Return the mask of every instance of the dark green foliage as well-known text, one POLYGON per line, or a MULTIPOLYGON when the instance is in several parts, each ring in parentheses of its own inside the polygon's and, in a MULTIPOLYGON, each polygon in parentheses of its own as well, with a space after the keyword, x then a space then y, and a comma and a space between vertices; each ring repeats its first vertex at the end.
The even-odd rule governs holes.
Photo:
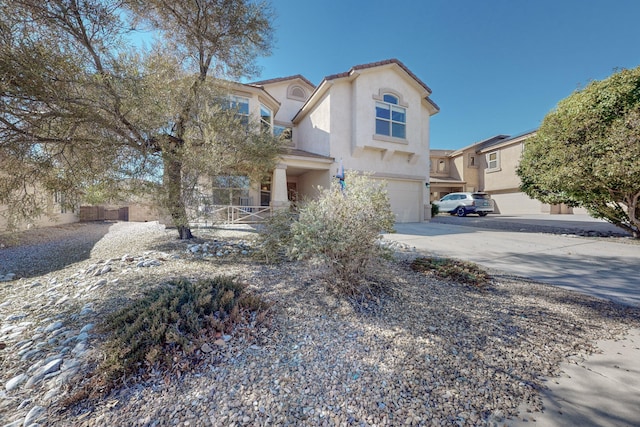
POLYGON ((487 272, 474 263, 444 258, 438 258, 424 257, 415 259, 411 264, 412 270, 420 272, 431 273, 441 278, 470 285, 479 288, 484 288, 490 283, 490 277, 487 272))
POLYGON ((527 140, 521 161, 517 170, 522 183, 521 188, 526 194, 545 203, 563 203, 586 208, 592 216, 604 219, 632 234, 635 238, 640 238, 640 67, 630 70, 622 70, 601 81, 595 81, 561 101, 555 109, 547 114, 535 135, 527 140))
POLYGON ((122 376, 134 373, 143 366, 159 364, 170 365, 175 351, 182 351, 189 355, 195 350, 198 339, 208 333, 231 331, 234 324, 242 320, 246 312, 266 310, 266 305, 257 298, 244 292, 245 286, 230 277, 217 277, 209 280, 203 280, 193 283, 185 279, 171 282, 110 316, 106 322, 106 328, 111 334, 105 347, 106 359, 100 369, 106 381, 111 382, 122 376))
POLYGON ((439 206, 435 204, 431 203, 431 217, 435 217, 436 216, 440 213, 439 210, 439 206))

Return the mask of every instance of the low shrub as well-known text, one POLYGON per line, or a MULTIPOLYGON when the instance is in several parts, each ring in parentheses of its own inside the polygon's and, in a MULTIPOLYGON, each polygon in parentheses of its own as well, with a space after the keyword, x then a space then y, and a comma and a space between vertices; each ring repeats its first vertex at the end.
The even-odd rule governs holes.
POLYGON ((439 208, 439 206, 433 203, 431 203, 431 216, 432 218, 436 216, 440 213, 439 208))
POLYGON ((490 277, 487 272, 474 263, 444 258, 422 257, 414 260, 411 264, 411 268, 415 271, 432 273, 438 277, 470 285, 481 289, 486 287, 490 281, 490 277))
POLYGON ((257 246, 256 256, 269 263, 275 263, 287 260, 289 251, 293 241, 293 237, 291 227, 298 217, 298 213, 287 209, 283 209, 275 212, 265 221, 260 230, 257 240, 256 248, 257 246))
POLYGON ((268 306, 255 296, 245 292, 245 286, 232 278, 220 276, 209 280, 203 280, 193 283, 185 279, 173 281, 151 292, 144 298, 134 302, 108 317, 103 328, 108 335, 108 339, 104 347, 106 358, 97 370, 90 394, 95 395, 98 388, 103 394, 114 388, 120 379, 138 373, 146 368, 157 367, 171 368, 174 356, 179 352, 186 355, 193 354, 201 339, 207 335, 214 336, 216 332, 230 332, 236 324, 247 320, 249 314, 253 313, 260 322, 268 306))
POLYGON ((291 241, 289 245, 289 257, 300 260, 315 260, 328 267, 329 280, 339 292, 351 295, 360 293, 366 277, 371 274, 373 266, 378 259, 385 254, 385 249, 379 242, 382 232, 392 232, 395 218, 390 206, 385 182, 371 179, 368 175, 346 173, 344 188, 337 182, 333 182, 330 188, 322 190, 319 197, 303 204, 300 209, 298 220, 291 225, 291 241))

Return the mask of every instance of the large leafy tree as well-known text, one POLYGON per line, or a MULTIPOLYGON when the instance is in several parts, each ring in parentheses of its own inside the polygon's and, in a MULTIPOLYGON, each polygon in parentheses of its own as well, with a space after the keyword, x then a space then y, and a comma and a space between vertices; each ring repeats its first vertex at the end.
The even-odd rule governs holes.
POLYGON ((585 207, 592 216, 602 218, 632 234, 635 238, 640 238, 640 68, 622 70, 601 81, 595 81, 561 101, 554 110, 547 114, 535 136, 528 140, 517 172, 522 182, 521 189, 530 196, 547 203, 561 203, 585 207))
POLYGON ((36 188, 64 193, 69 201, 83 196, 155 188, 159 190, 158 200, 169 213, 182 238, 191 238, 187 213, 188 190, 202 173, 228 173, 230 169, 247 174, 259 174, 268 168, 278 149, 278 141, 266 133, 249 131, 215 102, 227 94, 230 86, 224 83, 256 74, 255 58, 269 53, 272 39, 271 10, 267 4, 250 0, 8 0, 0 3, 0 171, 0 204, 7 204, 14 219, 41 214, 36 188), (140 33, 156 40, 146 48, 139 41, 140 33))

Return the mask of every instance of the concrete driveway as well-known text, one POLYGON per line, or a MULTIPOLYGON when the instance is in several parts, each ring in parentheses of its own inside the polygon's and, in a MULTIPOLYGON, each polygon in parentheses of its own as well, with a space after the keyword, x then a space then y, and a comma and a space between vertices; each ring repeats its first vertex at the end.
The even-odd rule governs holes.
MULTIPOLYGON (((397 233, 385 235, 386 238, 407 244, 426 254, 456 258, 475 262, 490 269, 528 278, 640 308, 640 244, 629 239, 579 237, 572 234, 619 234, 619 230, 607 223, 583 216, 572 215, 540 216, 504 217, 500 216, 455 218, 439 216, 429 223, 396 224, 397 233)), ((601 341, 596 344, 600 351, 583 360, 561 363, 561 376, 547 381, 548 388, 542 390, 544 413, 528 413, 522 406, 519 417, 505 422, 509 427, 563 427, 567 426, 602 427, 639 426, 640 419, 640 328, 632 328, 624 338, 613 340, 601 341)))
POLYGON ((626 304, 640 307, 640 244, 624 238, 592 238, 566 234, 554 234, 538 232, 542 230, 571 233, 623 233, 620 229, 602 221, 579 215, 531 215, 518 217, 489 216, 484 218, 472 217, 437 217, 429 223, 396 224, 396 233, 384 235, 388 239, 407 244, 426 254, 456 258, 475 262, 491 270, 497 270, 626 304))

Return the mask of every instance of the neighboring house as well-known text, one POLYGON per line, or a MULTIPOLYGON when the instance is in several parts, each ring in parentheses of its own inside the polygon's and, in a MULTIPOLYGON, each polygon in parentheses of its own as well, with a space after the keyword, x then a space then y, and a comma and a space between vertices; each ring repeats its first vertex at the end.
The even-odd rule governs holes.
POLYGON ((227 198, 233 204, 270 206, 276 208, 285 207, 296 200, 318 196, 318 186, 327 188, 338 172, 341 165, 348 170, 372 173, 373 178, 386 181, 392 209, 398 222, 416 222, 428 219, 429 212, 427 195, 430 117, 440 110, 430 98, 431 89, 396 58, 384 61, 355 66, 346 72, 325 77, 317 87, 300 75, 256 82, 238 86, 233 95, 247 106, 242 108, 250 114, 259 114, 265 121, 272 124, 275 132, 291 136, 291 142, 281 156, 269 182, 258 184, 236 179, 235 197, 227 198))
POLYGON ((554 214, 587 213, 584 209, 571 208, 565 205, 551 205, 532 199, 519 189, 521 183, 516 171, 528 138, 534 135, 535 130, 516 136, 498 135, 457 150, 431 150, 430 179, 430 201, 438 200, 448 193, 464 191, 483 191, 489 193, 496 203, 496 213, 505 214, 536 214, 545 213, 554 214))
MULTIPOLYGON (((18 221, 12 225, 19 230, 29 229, 35 227, 45 227, 73 223, 78 221, 78 212, 76 207, 72 208, 66 207, 64 202, 63 197, 60 193, 50 193, 40 189, 34 188, 29 192, 31 196, 39 200, 39 206, 43 206, 43 214, 28 221, 18 221)), ((8 209, 7 205, 0 205, 0 232, 8 231, 8 209)))

